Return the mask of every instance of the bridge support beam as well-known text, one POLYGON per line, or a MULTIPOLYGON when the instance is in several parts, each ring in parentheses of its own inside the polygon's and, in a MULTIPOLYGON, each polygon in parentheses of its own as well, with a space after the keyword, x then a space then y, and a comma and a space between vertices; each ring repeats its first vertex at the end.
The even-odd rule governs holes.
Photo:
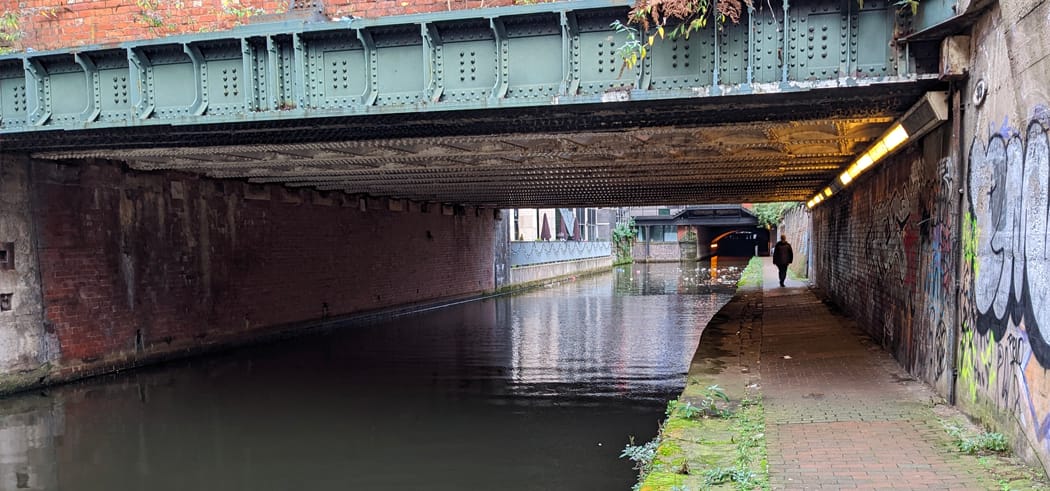
MULTIPOLYGON (((610 27, 612 22, 626 19, 629 8, 626 0, 582 0, 511 7, 337 22, 260 24, 226 32, 199 33, 106 46, 0 56, 0 134, 142 128, 151 126, 232 124, 265 126, 280 121, 368 115, 408 114, 487 109, 531 108, 600 103, 708 98, 747 94, 807 91, 822 88, 914 81, 907 65, 895 66, 901 50, 891 41, 899 28, 895 5, 885 0, 869 0, 859 14, 830 0, 783 1, 783 5, 759 4, 743 13, 743 19, 656 44, 638 65, 625 71, 619 51, 628 41, 627 33, 610 27)), ((640 32, 641 40, 655 33, 640 32)))

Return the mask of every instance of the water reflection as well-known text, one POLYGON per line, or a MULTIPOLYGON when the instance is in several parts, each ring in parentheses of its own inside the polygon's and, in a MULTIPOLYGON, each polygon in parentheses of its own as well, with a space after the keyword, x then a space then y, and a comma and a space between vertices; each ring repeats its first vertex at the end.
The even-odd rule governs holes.
POLYGON ((0 400, 0 489, 138 490, 441 489, 627 489, 634 480, 630 464, 616 457, 629 436, 652 438, 665 400, 678 392, 703 325, 732 294, 723 274, 714 279, 706 265, 639 265, 524 294, 471 303, 365 326, 354 326, 235 352, 106 377, 0 400))

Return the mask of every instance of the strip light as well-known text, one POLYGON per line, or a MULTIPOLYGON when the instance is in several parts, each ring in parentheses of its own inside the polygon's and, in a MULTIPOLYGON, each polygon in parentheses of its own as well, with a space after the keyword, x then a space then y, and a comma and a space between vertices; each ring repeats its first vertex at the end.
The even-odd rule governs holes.
POLYGON ((850 184, 861 174, 892 153, 910 139, 918 139, 948 119, 947 92, 928 92, 915 105, 872 145, 846 168, 839 176, 807 202, 807 207, 811 209, 850 184))

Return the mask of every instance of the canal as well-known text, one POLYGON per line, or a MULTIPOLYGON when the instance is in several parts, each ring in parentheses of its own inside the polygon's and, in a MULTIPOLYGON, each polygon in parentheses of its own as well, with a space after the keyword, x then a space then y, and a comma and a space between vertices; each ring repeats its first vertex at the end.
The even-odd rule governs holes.
POLYGON ((149 490, 606 490, 629 489, 636 477, 630 462, 617 457, 632 434, 639 443, 654 437, 667 400, 678 394, 703 327, 732 294, 745 260, 724 260, 719 264, 640 264, 515 295, 470 302, 388 320, 330 330, 279 342, 112 375, 0 399, 0 489, 149 490))

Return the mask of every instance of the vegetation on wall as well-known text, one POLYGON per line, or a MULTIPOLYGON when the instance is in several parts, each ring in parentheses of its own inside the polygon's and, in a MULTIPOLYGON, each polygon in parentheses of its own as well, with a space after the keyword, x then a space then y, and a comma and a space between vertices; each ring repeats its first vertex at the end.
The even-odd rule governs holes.
MULTIPOLYGON (((165 14, 161 8, 161 0, 136 0, 136 6, 140 9, 136 15, 136 19, 143 24, 153 33, 162 28, 173 31, 177 28, 176 24, 168 20, 168 15, 165 14)), ((183 6, 181 2, 176 2, 173 7, 180 10, 183 6)))
MULTIPOLYGON (((657 39, 685 37, 687 40, 692 33, 707 26, 712 8, 710 0, 637 0, 629 14, 627 22, 615 21, 612 25, 618 32, 626 35, 627 39, 619 49, 619 53, 624 62, 624 68, 631 69, 646 57, 657 39)), ((713 7, 719 24, 729 21, 734 23, 738 22, 745 6, 752 8, 752 0, 715 0, 713 7)))
POLYGON ((22 34, 19 17, 17 13, 11 12, 5 12, 0 17, 0 54, 6 53, 12 51, 12 45, 21 38, 22 34))
POLYGON ((682 237, 679 242, 686 243, 695 243, 697 240, 697 235, 691 226, 687 231, 682 237))
MULTIPOLYGON (((191 29, 197 27, 197 20, 192 17, 185 18, 182 14, 186 4, 181 0, 135 0, 139 11, 135 18, 154 34, 159 34, 159 31, 176 32, 180 30, 177 20, 191 29)), ((241 25, 253 16, 267 13, 264 9, 246 4, 240 0, 221 0, 220 19, 231 19, 233 25, 241 25)), ((200 32, 211 30, 218 26, 203 26, 199 28, 200 32)))
POLYGON ((770 229, 781 222, 786 212, 792 208, 798 206, 799 202, 775 202, 771 203, 763 203, 754 205, 753 211, 757 217, 760 226, 770 229))
POLYGON ((234 17, 236 25, 242 23, 252 16, 257 15, 266 14, 265 10, 261 8, 242 4, 241 0, 222 0, 222 8, 223 12, 234 17))
POLYGON ((618 222, 611 232, 611 236, 616 256, 615 264, 623 264, 633 262, 633 256, 632 251, 637 232, 633 217, 628 217, 627 221, 622 221, 618 222))
MULTIPOLYGON (((616 21, 610 25, 627 38, 618 50, 623 62, 623 69, 632 69, 647 56, 658 39, 675 39, 680 37, 688 39, 692 33, 705 28, 712 18, 719 28, 727 22, 738 23, 745 9, 754 10, 754 0, 636 0, 626 22, 616 21)), ((920 0, 897 0, 895 4, 902 15, 917 15, 920 0)), ((865 0, 857 0, 862 9, 865 0)), ((770 3, 770 10, 774 9, 770 3)))

